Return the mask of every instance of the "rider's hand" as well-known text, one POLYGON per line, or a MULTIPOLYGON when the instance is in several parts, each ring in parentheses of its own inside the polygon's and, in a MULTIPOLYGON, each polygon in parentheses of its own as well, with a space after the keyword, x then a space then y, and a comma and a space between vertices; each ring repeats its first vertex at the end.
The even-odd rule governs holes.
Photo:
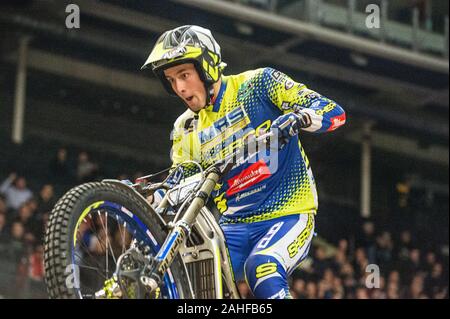
POLYGON ((120 182, 131 187, 133 185, 134 185, 130 180, 126 179, 124 180, 120 180, 120 182))
POLYGON ((154 193, 150 195, 146 198, 149 204, 155 209, 156 209, 161 202, 165 195, 165 191, 161 190, 163 189, 159 189, 154 192, 154 193))
POLYGON ((312 123, 310 115, 300 110, 295 112, 294 112, 279 116, 272 124, 271 127, 272 130, 276 130, 280 139, 282 144, 281 147, 288 143, 289 139, 299 133, 300 129, 309 127, 312 123))

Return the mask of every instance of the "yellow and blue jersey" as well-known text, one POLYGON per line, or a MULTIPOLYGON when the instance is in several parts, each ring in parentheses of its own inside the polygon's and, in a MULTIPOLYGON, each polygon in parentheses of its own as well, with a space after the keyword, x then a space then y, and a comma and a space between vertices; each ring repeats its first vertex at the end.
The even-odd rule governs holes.
MULTIPOLYGON (((332 131, 343 125, 346 119, 344 110, 335 102, 309 89, 303 84, 295 82, 288 76, 272 68, 261 68, 236 75, 222 76, 222 84, 218 95, 213 104, 196 113, 188 110, 179 117, 175 123, 173 133, 172 161, 174 165, 193 159, 206 167, 229 155, 244 144, 245 138, 252 134, 258 136, 261 132, 270 130, 271 123, 281 115, 301 109, 310 115, 313 125, 303 130, 316 133, 323 133, 332 131)), ((269 220, 274 218, 296 214, 315 213, 318 208, 318 201, 315 182, 308 159, 298 137, 296 135, 276 154, 277 158, 261 158, 256 161, 248 161, 235 166, 223 179, 214 195, 214 201, 221 214, 221 224, 246 223, 269 220)))

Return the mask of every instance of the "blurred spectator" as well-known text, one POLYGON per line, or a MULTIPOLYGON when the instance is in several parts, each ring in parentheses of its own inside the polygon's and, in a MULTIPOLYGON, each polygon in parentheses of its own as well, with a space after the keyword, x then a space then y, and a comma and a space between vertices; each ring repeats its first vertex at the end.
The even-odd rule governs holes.
POLYGON ((295 298, 300 299, 306 299, 306 295, 305 293, 306 285, 305 280, 304 280, 301 278, 296 278, 293 280, 292 289, 295 294, 295 298))
POLYGON ((438 299, 449 299, 448 288, 449 287, 444 287, 446 288, 443 288, 438 292, 431 296, 431 298, 438 299))
POLYGON ((332 299, 334 295, 333 287, 334 281, 334 275, 333 271, 329 268, 325 270, 322 280, 319 281, 318 286, 318 298, 323 299, 332 299))
POLYGON ((332 261, 332 269, 337 273, 339 273, 342 269, 344 265, 347 261, 347 258, 345 252, 339 249, 338 249, 335 254, 334 258, 332 261))
POLYGON ((375 253, 376 249, 375 244, 375 225, 373 221, 367 220, 363 222, 362 231, 358 238, 356 240, 356 247, 363 247, 367 255, 369 261, 372 263, 375 261, 375 253))
POLYGON ((318 247, 315 252, 315 257, 313 267, 315 271, 316 274, 320 277, 322 277, 326 269, 333 265, 332 264, 327 258, 325 249, 322 247, 318 247))
POLYGON ((37 211, 39 214, 50 213, 53 208, 55 204, 56 200, 54 196, 54 189, 52 185, 50 184, 45 184, 41 189, 40 194, 39 192, 38 203, 37 211))
POLYGON ((33 214, 37 211, 38 207, 38 201, 33 197, 25 203, 27 204, 25 205, 28 205, 33 214))
POLYGON ((435 296, 437 295, 444 290, 446 286, 446 281, 448 284, 448 278, 447 281, 444 277, 443 271, 443 267, 441 263, 434 263, 431 272, 426 276, 424 284, 424 288, 426 292, 429 296, 435 296))
POLYGON ((415 248, 410 251, 410 259, 408 263, 407 264, 407 273, 411 274, 420 272, 423 270, 423 266, 421 262, 421 252, 419 249, 415 248))
POLYGON ((338 246, 333 258, 332 259, 330 263, 331 266, 335 273, 339 273, 342 269, 342 268, 347 261, 348 247, 348 241, 345 239, 343 239, 338 242, 338 246))
POLYGON ((434 266, 436 263, 437 262, 435 253, 431 251, 429 251, 426 255, 425 259, 424 270, 427 274, 430 274, 433 270, 434 266))
POLYGON ((0 214, 5 214, 6 216, 7 210, 6 204, 4 198, 0 196, 0 214))
MULTIPOLYGON (((323 269, 312 266, 312 273, 300 269, 295 272, 291 289, 295 298, 319 298, 394 299, 448 298, 448 269, 444 268, 443 263, 439 262, 435 252, 422 253, 420 249, 416 248, 410 249, 404 263, 400 263, 398 255, 392 253, 395 243, 389 232, 384 231, 376 238, 377 244, 376 250, 377 262, 380 269, 379 287, 369 288, 365 287, 369 273, 364 271, 369 262, 365 250, 361 247, 356 249, 353 255, 347 248, 347 240, 341 240, 332 258, 332 267, 323 269), (422 260, 421 255, 427 256, 422 260), (401 266, 398 270, 396 266, 401 266)), ((312 257, 324 260, 324 248, 320 247, 312 257)), ((408 232, 404 232, 403 243, 408 244, 408 232)), ((448 256, 443 257, 448 261, 448 256)), ((313 260, 313 265, 318 264, 313 260)))
POLYGON ((42 281, 44 277, 44 260, 43 256, 44 252, 44 249, 42 245, 38 245, 32 254, 29 259, 29 278, 35 281, 42 281))
POLYGON ((6 253, 6 257, 11 260, 17 263, 21 262, 23 257, 25 257, 26 252, 26 248, 24 242, 25 230, 23 226, 20 222, 14 222, 11 227, 11 237, 8 243, 6 253))
POLYGON ((409 253, 412 248, 413 248, 412 241, 412 237, 410 231, 406 230, 405 230, 401 232, 400 238, 400 242, 398 246, 397 253, 397 258, 399 258, 399 260, 407 260, 409 257, 409 253))
POLYGON ((399 285, 397 283, 393 283, 389 282, 387 286, 387 294, 386 292, 387 299, 400 299, 399 285))
POLYGON ((333 299, 341 299, 345 298, 345 292, 342 280, 340 277, 335 277, 333 283, 333 299))
POLYGON ((355 258, 353 266, 354 266, 356 277, 361 278, 366 272, 366 268, 369 263, 364 249, 362 248, 357 248, 355 252, 355 258))
MULTIPOLYGON (((36 298, 43 299, 48 298, 44 281, 44 247, 41 245, 37 245, 33 251, 28 260, 28 272, 24 274, 24 277, 28 277, 29 281, 25 283, 29 288, 32 298, 36 298)), ((31 296, 27 296, 28 298, 31 296)))
POLYGON ((389 283, 393 283, 399 285, 400 285, 400 275, 398 271, 394 270, 390 272, 388 278, 389 283))
POLYGON ((384 277, 380 277, 380 287, 375 289, 372 289, 370 294, 370 298, 373 299, 387 299, 387 295, 385 291, 386 287, 386 285, 384 277))
POLYGON ((356 299, 369 299, 369 295, 367 290, 364 286, 360 286, 356 288, 355 300, 356 299))
POLYGON ((311 281, 306 284, 306 298, 309 299, 317 299, 318 296, 317 285, 315 282, 311 281))
POLYGON ((6 207, 12 209, 16 210, 20 208, 19 207, 33 196, 32 192, 27 188, 27 184, 25 178, 21 176, 17 176, 15 173, 11 173, 7 179, 1 184, 0 189, 0 193, 4 195, 6 200, 6 207))
POLYGON ((344 288, 347 294, 351 291, 356 284, 354 268, 353 267, 349 262, 347 262, 342 267, 340 275, 343 280, 344 288))
POLYGON ((376 240, 376 244, 375 259, 368 262, 373 263, 377 263, 381 269, 387 269, 391 263, 392 259, 393 243, 392 238, 390 233, 386 231, 379 235, 376 240))
POLYGON ((340 252, 341 250, 344 254, 348 253, 348 240, 344 239, 340 239, 338 243, 338 247, 337 247, 340 252))
POLYGON ((423 276, 419 274, 418 274, 413 277, 413 278, 410 285, 409 290, 406 294, 406 298, 411 299, 421 299, 426 298, 426 296, 423 291, 423 282, 424 284, 423 276))
POLYGON ((18 215, 15 220, 15 222, 19 223, 22 225, 24 232, 23 239, 26 243, 31 244, 35 242, 34 228, 35 226, 33 222, 33 217, 34 213, 33 206, 28 203, 24 203, 20 208, 18 214, 18 215))
POLYGON ((6 243, 9 237, 6 221, 6 214, 2 213, 0 213, 0 244, 2 244, 6 243))
POLYGON ((67 150, 64 148, 59 148, 54 158, 50 163, 50 176, 52 181, 57 183, 64 184, 70 184, 72 181, 72 168, 69 162, 67 154, 67 150))
POLYGON ((77 178, 78 182, 82 183, 92 181, 95 177, 97 173, 98 169, 98 166, 89 159, 89 156, 87 152, 83 151, 81 152, 80 152, 78 156, 77 171, 77 178))

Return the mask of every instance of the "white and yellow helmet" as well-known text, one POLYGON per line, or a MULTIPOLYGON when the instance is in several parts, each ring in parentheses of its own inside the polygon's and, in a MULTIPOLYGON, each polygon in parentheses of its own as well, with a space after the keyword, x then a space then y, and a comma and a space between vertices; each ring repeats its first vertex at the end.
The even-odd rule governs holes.
POLYGON ((185 25, 166 32, 160 36, 146 61, 142 67, 143 70, 150 67, 163 84, 165 88, 170 94, 175 95, 175 93, 164 75, 164 70, 170 67, 185 63, 193 63, 202 81, 204 82, 207 92, 210 92, 212 85, 220 79, 222 72, 226 65, 221 59, 221 50, 219 45, 211 34, 211 31, 202 27, 193 25, 185 25))

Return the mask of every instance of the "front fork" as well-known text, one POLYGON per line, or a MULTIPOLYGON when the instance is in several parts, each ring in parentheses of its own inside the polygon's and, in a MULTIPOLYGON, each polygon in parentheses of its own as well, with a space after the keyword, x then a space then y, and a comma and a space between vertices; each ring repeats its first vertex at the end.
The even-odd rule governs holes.
POLYGON ((195 221, 202 207, 204 207, 208 199, 218 182, 220 177, 219 170, 215 168, 208 173, 205 181, 182 217, 175 225, 158 253, 144 269, 140 277, 141 283, 145 286, 152 292, 160 286, 163 277, 166 271, 170 266, 178 252, 181 246, 189 235, 191 228, 195 221))

